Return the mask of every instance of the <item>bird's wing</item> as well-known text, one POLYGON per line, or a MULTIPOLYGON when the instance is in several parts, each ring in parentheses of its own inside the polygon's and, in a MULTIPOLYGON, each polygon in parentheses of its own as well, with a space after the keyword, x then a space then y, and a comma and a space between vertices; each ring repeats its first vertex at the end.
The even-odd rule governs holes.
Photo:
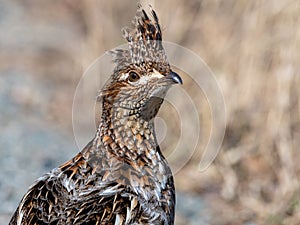
POLYGON ((87 193, 75 198, 70 194, 66 196, 67 190, 63 188, 59 188, 60 185, 49 177, 46 179, 40 179, 34 184, 23 198, 19 206, 11 220, 9 225, 25 225, 74 224, 116 224, 114 225, 129 224, 137 219, 136 218, 139 211, 140 205, 136 196, 126 193, 124 188, 120 184, 114 183, 107 185, 101 190, 91 190, 87 193))
MULTIPOLYGON (((103 181, 105 175, 98 172, 85 158, 81 152, 76 157, 37 180, 29 189, 29 190, 24 196, 18 208, 10 221, 9 225, 25 225, 64 224, 121 224, 131 224, 135 219, 140 210, 140 205, 136 194, 132 194, 124 184, 112 181, 103 181)), ((86 148, 92 147, 90 142, 86 148)))

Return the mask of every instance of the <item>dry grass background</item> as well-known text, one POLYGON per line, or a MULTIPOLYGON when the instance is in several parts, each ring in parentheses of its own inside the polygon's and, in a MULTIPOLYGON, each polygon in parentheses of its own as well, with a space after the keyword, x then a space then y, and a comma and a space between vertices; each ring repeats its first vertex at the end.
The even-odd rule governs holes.
MULTIPOLYGON (((300 168, 300 90, 300 2, 296 0, 277 1, 273 0, 236 1, 232 0, 204 0, 176 1, 151 1, 160 18, 164 31, 164 39, 191 49, 203 58, 213 71, 223 91, 227 109, 228 124, 221 152, 212 166, 203 173, 196 172, 204 142, 191 160, 176 176, 177 190, 202 196, 209 205, 214 216, 210 224, 243 224, 249 221, 259 224, 300 224, 299 188, 300 168)), ((71 113, 73 96, 77 84, 83 72, 92 61, 107 50, 124 43, 120 31, 122 27, 128 26, 136 10, 135 1, 59 0, 43 1, 33 0, 19 1, 13 0, 9 3, 17 10, 12 16, 14 27, 8 28, 13 35, 13 29, 19 29, 18 35, 22 36, 24 42, 20 43, 17 37, 9 36, 9 45, 1 46, 0 59, 0 66, 3 71, 14 68, 24 71, 35 79, 44 81, 54 90, 47 102, 41 101, 28 90, 22 90, 18 101, 26 107, 32 109, 46 104, 45 120, 70 133, 72 129, 71 113), (19 20, 18 10, 24 10, 24 20, 19 20), (28 35, 28 31, 35 32, 36 36, 28 35)), ((208 107, 203 107, 201 118, 209 118, 208 107)), ((178 218, 178 224, 186 223, 184 218, 178 218)), ((204 132, 210 125, 204 121, 204 132)))

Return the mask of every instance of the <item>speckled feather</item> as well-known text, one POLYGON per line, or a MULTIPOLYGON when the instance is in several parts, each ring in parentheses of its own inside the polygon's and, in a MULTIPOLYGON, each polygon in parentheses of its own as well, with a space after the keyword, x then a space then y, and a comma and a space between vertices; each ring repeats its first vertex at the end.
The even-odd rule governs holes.
POLYGON ((100 93, 103 106, 100 125, 94 138, 85 148, 72 159, 37 180, 29 189, 21 201, 11 220, 9 225, 100 224, 116 225, 133 224, 159 224, 170 225, 174 224, 175 191, 172 173, 158 146, 155 135, 153 119, 157 113, 163 101, 163 97, 173 82, 166 75, 171 72, 161 41, 161 32, 157 16, 151 9, 151 19, 143 10, 139 10, 134 22, 135 28, 131 30, 126 29, 124 36, 128 42, 129 50, 118 50, 112 51, 116 68, 110 79, 100 93), (137 81, 130 79, 130 70, 139 76, 137 81))
POLYGON ((139 67, 144 70, 151 70, 155 68, 159 71, 165 73, 169 72, 170 68, 165 51, 162 44, 162 34, 157 15, 151 8, 151 14, 149 17, 147 14, 142 8, 140 8, 133 22, 135 29, 129 28, 127 27, 123 29, 123 36, 128 42, 129 50, 117 49, 110 51, 113 56, 116 63, 115 71, 127 69, 131 67, 139 67))

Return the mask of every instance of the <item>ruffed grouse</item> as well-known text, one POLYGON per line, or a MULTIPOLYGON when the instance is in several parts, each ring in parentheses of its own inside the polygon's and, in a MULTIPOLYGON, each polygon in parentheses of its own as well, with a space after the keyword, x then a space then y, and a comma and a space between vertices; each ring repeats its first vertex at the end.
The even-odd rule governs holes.
POLYGON ((174 224, 175 191, 172 173, 158 145, 155 134, 153 119, 157 113, 162 103, 167 90, 174 84, 178 83, 182 84, 181 78, 171 70, 162 43, 162 34, 156 13, 151 8, 151 16, 143 10, 139 9, 134 21, 134 29, 124 29, 124 36, 128 42, 129 50, 112 50, 115 68, 109 80, 101 91, 102 109, 101 121, 94 138, 83 150, 72 159, 37 180, 30 188, 21 201, 9 224, 13 225, 72 224, 112 224, 116 225, 127 224, 159 224, 170 225, 174 224))

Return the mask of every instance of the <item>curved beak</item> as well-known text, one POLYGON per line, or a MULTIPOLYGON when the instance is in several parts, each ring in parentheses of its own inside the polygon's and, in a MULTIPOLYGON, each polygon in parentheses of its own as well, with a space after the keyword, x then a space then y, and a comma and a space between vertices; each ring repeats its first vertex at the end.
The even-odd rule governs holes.
POLYGON ((176 73, 172 71, 165 77, 171 80, 175 83, 177 84, 181 84, 182 86, 183 82, 180 76, 176 73))

